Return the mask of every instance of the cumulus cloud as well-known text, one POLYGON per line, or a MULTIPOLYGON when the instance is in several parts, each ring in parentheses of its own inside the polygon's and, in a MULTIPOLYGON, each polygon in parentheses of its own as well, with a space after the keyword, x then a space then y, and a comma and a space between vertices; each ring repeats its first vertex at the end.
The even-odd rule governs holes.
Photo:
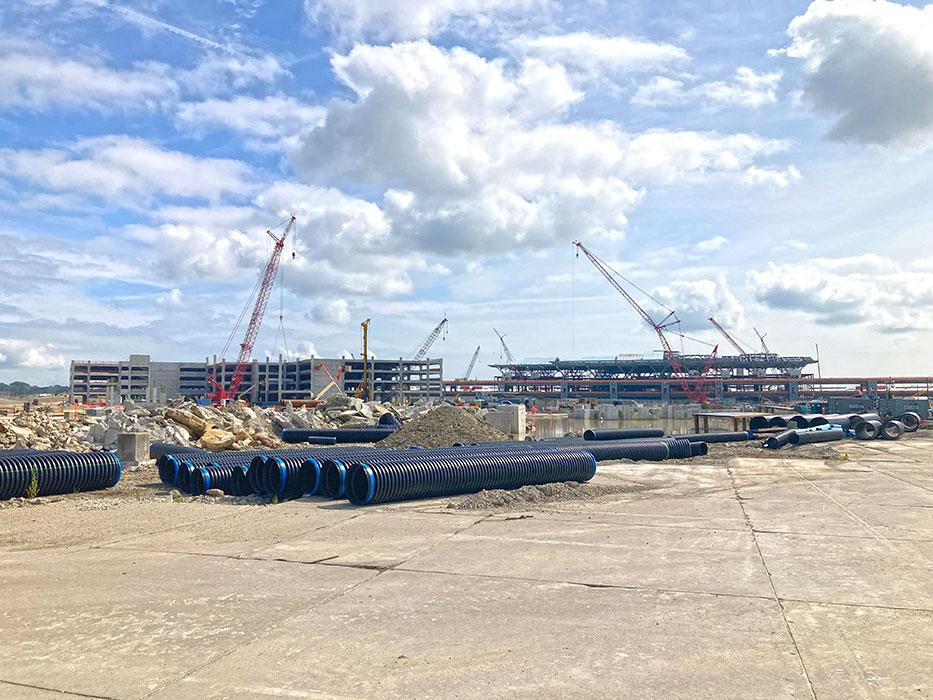
POLYGON ((487 23, 497 16, 510 15, 544 6, 546 0, 305 0, 304 6, 308 18, 315 23, 323 24, 347 38, 370 38, 382 41, 430 37, 448 28, 452 23, 460 21, 474 25, 487 23))
POLYGON ((908 266, 875 253, 845 258, 820 258, 785 264, 771 263, 764 269, 748 273, 748 286, 758 300, 774 309, 801 312, 829 325, 864 324, 883 330, 901 332, 933 328, 933 314, 929 310, 933 301, 933 273, 920 267, 908 266))
POLYGON ((54 192, 74 192, 111 200, 125 197, 148 198, 157 194, 180 197, 216 200, 225 194, 244 195, 255 189, 250 182, 250 169, 242 162, 227 159, 201 158, 183 152, 164 150, 142 139, 125 136, 108 136, 77 141, 67 148, 36 150, 0 150, 0 166, 7 175, 54 192))
POLYGON ((814 0, 803 15, 794 18, 787 29, 791 42, 786 51, 788 57, 802 61, 804 71, 803 96, 818 110, 836 118, 829 134, 833 139, 896 146, 930 144, 933 138, 933 5, 916 7, 883 0, 814 0))
POLYGON ((0 368, 7 369, 11 368, 38 369, 58 369, 66 366, 66 359, 56 349, 52 344, 13 339, 0 339, 0 368))
POLYGON ((734 106, 756 108, 775 103, 777 99, 777 91, 781 78, 781 72, 759 73, 748 67, 739 67, 731 81, 714 81, 688 86, 684 80, 663 76, 657 76, 639 87, 632 99, 633 103, 646 106, 674 105, 697 101, 708 107, 734 106))
POLYGON ((536 57, 550 63, 559 63, 592 76, 608 75, 664 68, 688 62, 690 57, 682 48, 666 43, 660 43, 624 36, 604 36, 587 32, 574 32, 559 35, 521 36, 512 40, 510 47, 520 55, 536 57))
POLYGON ((314 305, 310 314, 311 318, 318 322, 324 323, 345 324, 349 322, 350 318, 349 304, 345 299, 339 298, 322 299, 314 305))
POLYGON ((140 63, 129 69, 117 70, 98 62, 84 62, 70 58, 59 57, 42 51, 34 45, 22 42, 0 44, 0 109, 9 108, 25 109, 38 111, 61 105, 75 108, 101 110, 154 108, 178 98, 178 87, 167 66, 155 63, 140 63))
POLYGON ((741 179, 758 158, 786 149, 786 142, 745 134, 721 135, 713 133, 656 131, 630 135, 613 122, 577 123, 565 121, 567 109, 580 98, 562 67, 530 58, 517 66, 483 58, 462 48, 447 50, 420 41, 386 46, 359 45, 331 60, 338 79, 356 93, 356 102, 333 102, 323 125, 313 130, 291 158, 297 169, 311 178, 326 182, 353 182, 357 187, 383 192, 383 209, 395 234, 416 248, 445 253, 503 251, 531 246, 548 246, 580 236, 621 234, 646 185, 726 175, 741 179))
POLYGON ((273 95, 261 98, 240 95, 229 100, 214 98, 198 102, 185 102, 178 106, 176 120, 181 126, 200 131, 219 128, 225 128, 249 136, 277 141, 295 138, 322 122, 325 114, 324 108, 306 104, 286 95, 273 95))
POLYGON ((716 251, 722 248, 729 242, 727 238, 720 235, 718 235, 702 241, 696 244, 694 248, 697 252, 703 253, 716 251))
POLYGON ((718 279, 676 280, 656 288, 652 294, 669 307, 675 309, 681 322, 680 326, 683 331, 710 329, 708 318, 713 315, 720 324, 727 328, 732 328, 744 323, 744 310, 742 304, 729 288, 724 278, 718 279))

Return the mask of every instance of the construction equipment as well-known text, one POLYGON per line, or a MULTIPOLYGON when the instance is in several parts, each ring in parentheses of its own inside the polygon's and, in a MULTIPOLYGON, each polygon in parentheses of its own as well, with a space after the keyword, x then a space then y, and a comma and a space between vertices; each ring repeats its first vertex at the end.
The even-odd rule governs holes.
POLYGON ((754 332, 755 332, 759 339, 763 353, 768 354, 772 354, 765 341, 765 338, 767 334, 763 334, 759 332, 757 328, 753 327, 754 332))
MULTIPOLYGON (((707 399, 700 382, 692 380, 683 369, 677 355, 673 350, 666 336, 666 330, 673 326, 678 326, 680 321, 674 310, 667 307, 612 268, 608 264, 593 253, 579 241, 572 242, 603 276, 655 332, 661 344, 663 356, 671 365, 674 374, 682 379, 681 385, 689 400, 696 403, 703 403, 707 399), (619 279, 624 281, 660 305, 669 312, 660 322, 655 321, 620 283, 619 279)), ((709 360, 700 375, 706 374, 715 362, 716 346, 710 356, 709 360)))
POLYGON ((510 350, 504 339, 505 334, 500 333, 497 329, 493 328, 494 332, 495 332, 499 339, 508 364, 513 365, 515 364, 514 356, 510 350))
MULTIPOLYGON (((212 374, 206 377, 214 388, 210 395, 211 402, 215 404, 236 398, 245 374, 275 280, 286 239, 296 224, 296 218, 293 214, 282 234, 279 238, 268 229, 266 233, 274 242, 273 251, 254 292, 256 300, 244 338, 240 345, 240 350, 229 387, 225 388, 212 374)), ((233 332, 245 315, 249 304, 248 300, 233 332)))
POLYGON ((344 393, 339 389, 338 382, 346 369, 345 365, 341 366, 337 373, 336 377, 331 374, 324 363, 320 363, 314 366, 314 369, 323 371, 330 381, 314 398, 314 400, 319 400, 333 388, 337 388, 339 393, 344 393))
POLYGON ((462 379, 467 380, 469 379, 475 367, 480 351, 480 346, 477 347, 473 354, 469 364, 464 375, 463 375, 462 379))
POLYGON ((415 361, 423 359, 442 331, 445 331, 449 320, 445 316, 440 323, 438 323, 416 352, 412 357, 411 360, 415 361))
POLYGON ((707 318, 710 322, 726 339, 738 352, 741 357, 750 354, 742 348, 732 335, 731 335, 716 321, 714 317, 707 318))
POLYGON ((371 389, 369 385, 368 352, 368 330, 371 319, 368 318, 361 322, 362 332, 363 375, 361 382, 355 394, 355 398, 363 398, 367 401, 371 394, 371 389))

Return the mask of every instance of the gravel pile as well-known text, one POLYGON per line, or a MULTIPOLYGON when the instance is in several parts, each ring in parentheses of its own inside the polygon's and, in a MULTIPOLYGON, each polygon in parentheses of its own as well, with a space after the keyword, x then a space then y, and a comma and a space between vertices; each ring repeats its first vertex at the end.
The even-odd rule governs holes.
POLYGON ((382 447, 400 448, 418 444, 423 447, 448 447, 458 442, 479 442, 508 440, 509 437, 471 411, 444 403, 406 422, 401 429, 378 444, 382 447))

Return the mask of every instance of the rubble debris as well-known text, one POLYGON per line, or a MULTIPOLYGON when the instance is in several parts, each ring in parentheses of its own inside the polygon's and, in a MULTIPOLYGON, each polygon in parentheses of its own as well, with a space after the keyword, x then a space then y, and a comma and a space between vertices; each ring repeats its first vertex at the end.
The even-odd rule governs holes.
POLYGON ((379 442, 379 446, 398 448, 414 445, 425 447, 448 447, 457 442, 467 443, 509 440, 509 436, 503 433, 480 417, 476 412, 448 404, 443 404, 432 408, 411 419, 389 437, 379 442))
POLYGON ((114 448, 121 432, 144 432, 152 442, 164 442, 213 450, 279 448, 283 446, 280 436, 283 429, 337 428, 371 425, 388 413, 400 418, 424 412, 425 405, 411 406, 403 415, 394 406, 337 395, 316 408, 284 406, 263 407, 234 404, 224 407, 199 405, 190 401, 180 401, 167 405, 150 405, 127 402, 124 407, 98 408, 87 413, 54 406, 43 406, 9 416, 0 416, 0 450, 30 448, 44 450, 88 451, 114 448))

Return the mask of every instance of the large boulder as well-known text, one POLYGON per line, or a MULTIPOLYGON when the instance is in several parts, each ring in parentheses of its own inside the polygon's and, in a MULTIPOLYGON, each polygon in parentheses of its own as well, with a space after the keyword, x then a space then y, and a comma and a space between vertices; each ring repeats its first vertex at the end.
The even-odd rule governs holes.
POLYGON ((196 438, 201 436, 207 431, 213 427, 212 422, 196 416, 191 412, 185 410, 169 407, 165 409, 165 417, 187 428, 191 435, 196 438))
POLYGON ((214 428, 210 428, 203 433, 198 442, 199 446, 205 449, 213 451, 219 451, 227 449, 233 445, 236 440, 236 434, 223 430, 214 428))

